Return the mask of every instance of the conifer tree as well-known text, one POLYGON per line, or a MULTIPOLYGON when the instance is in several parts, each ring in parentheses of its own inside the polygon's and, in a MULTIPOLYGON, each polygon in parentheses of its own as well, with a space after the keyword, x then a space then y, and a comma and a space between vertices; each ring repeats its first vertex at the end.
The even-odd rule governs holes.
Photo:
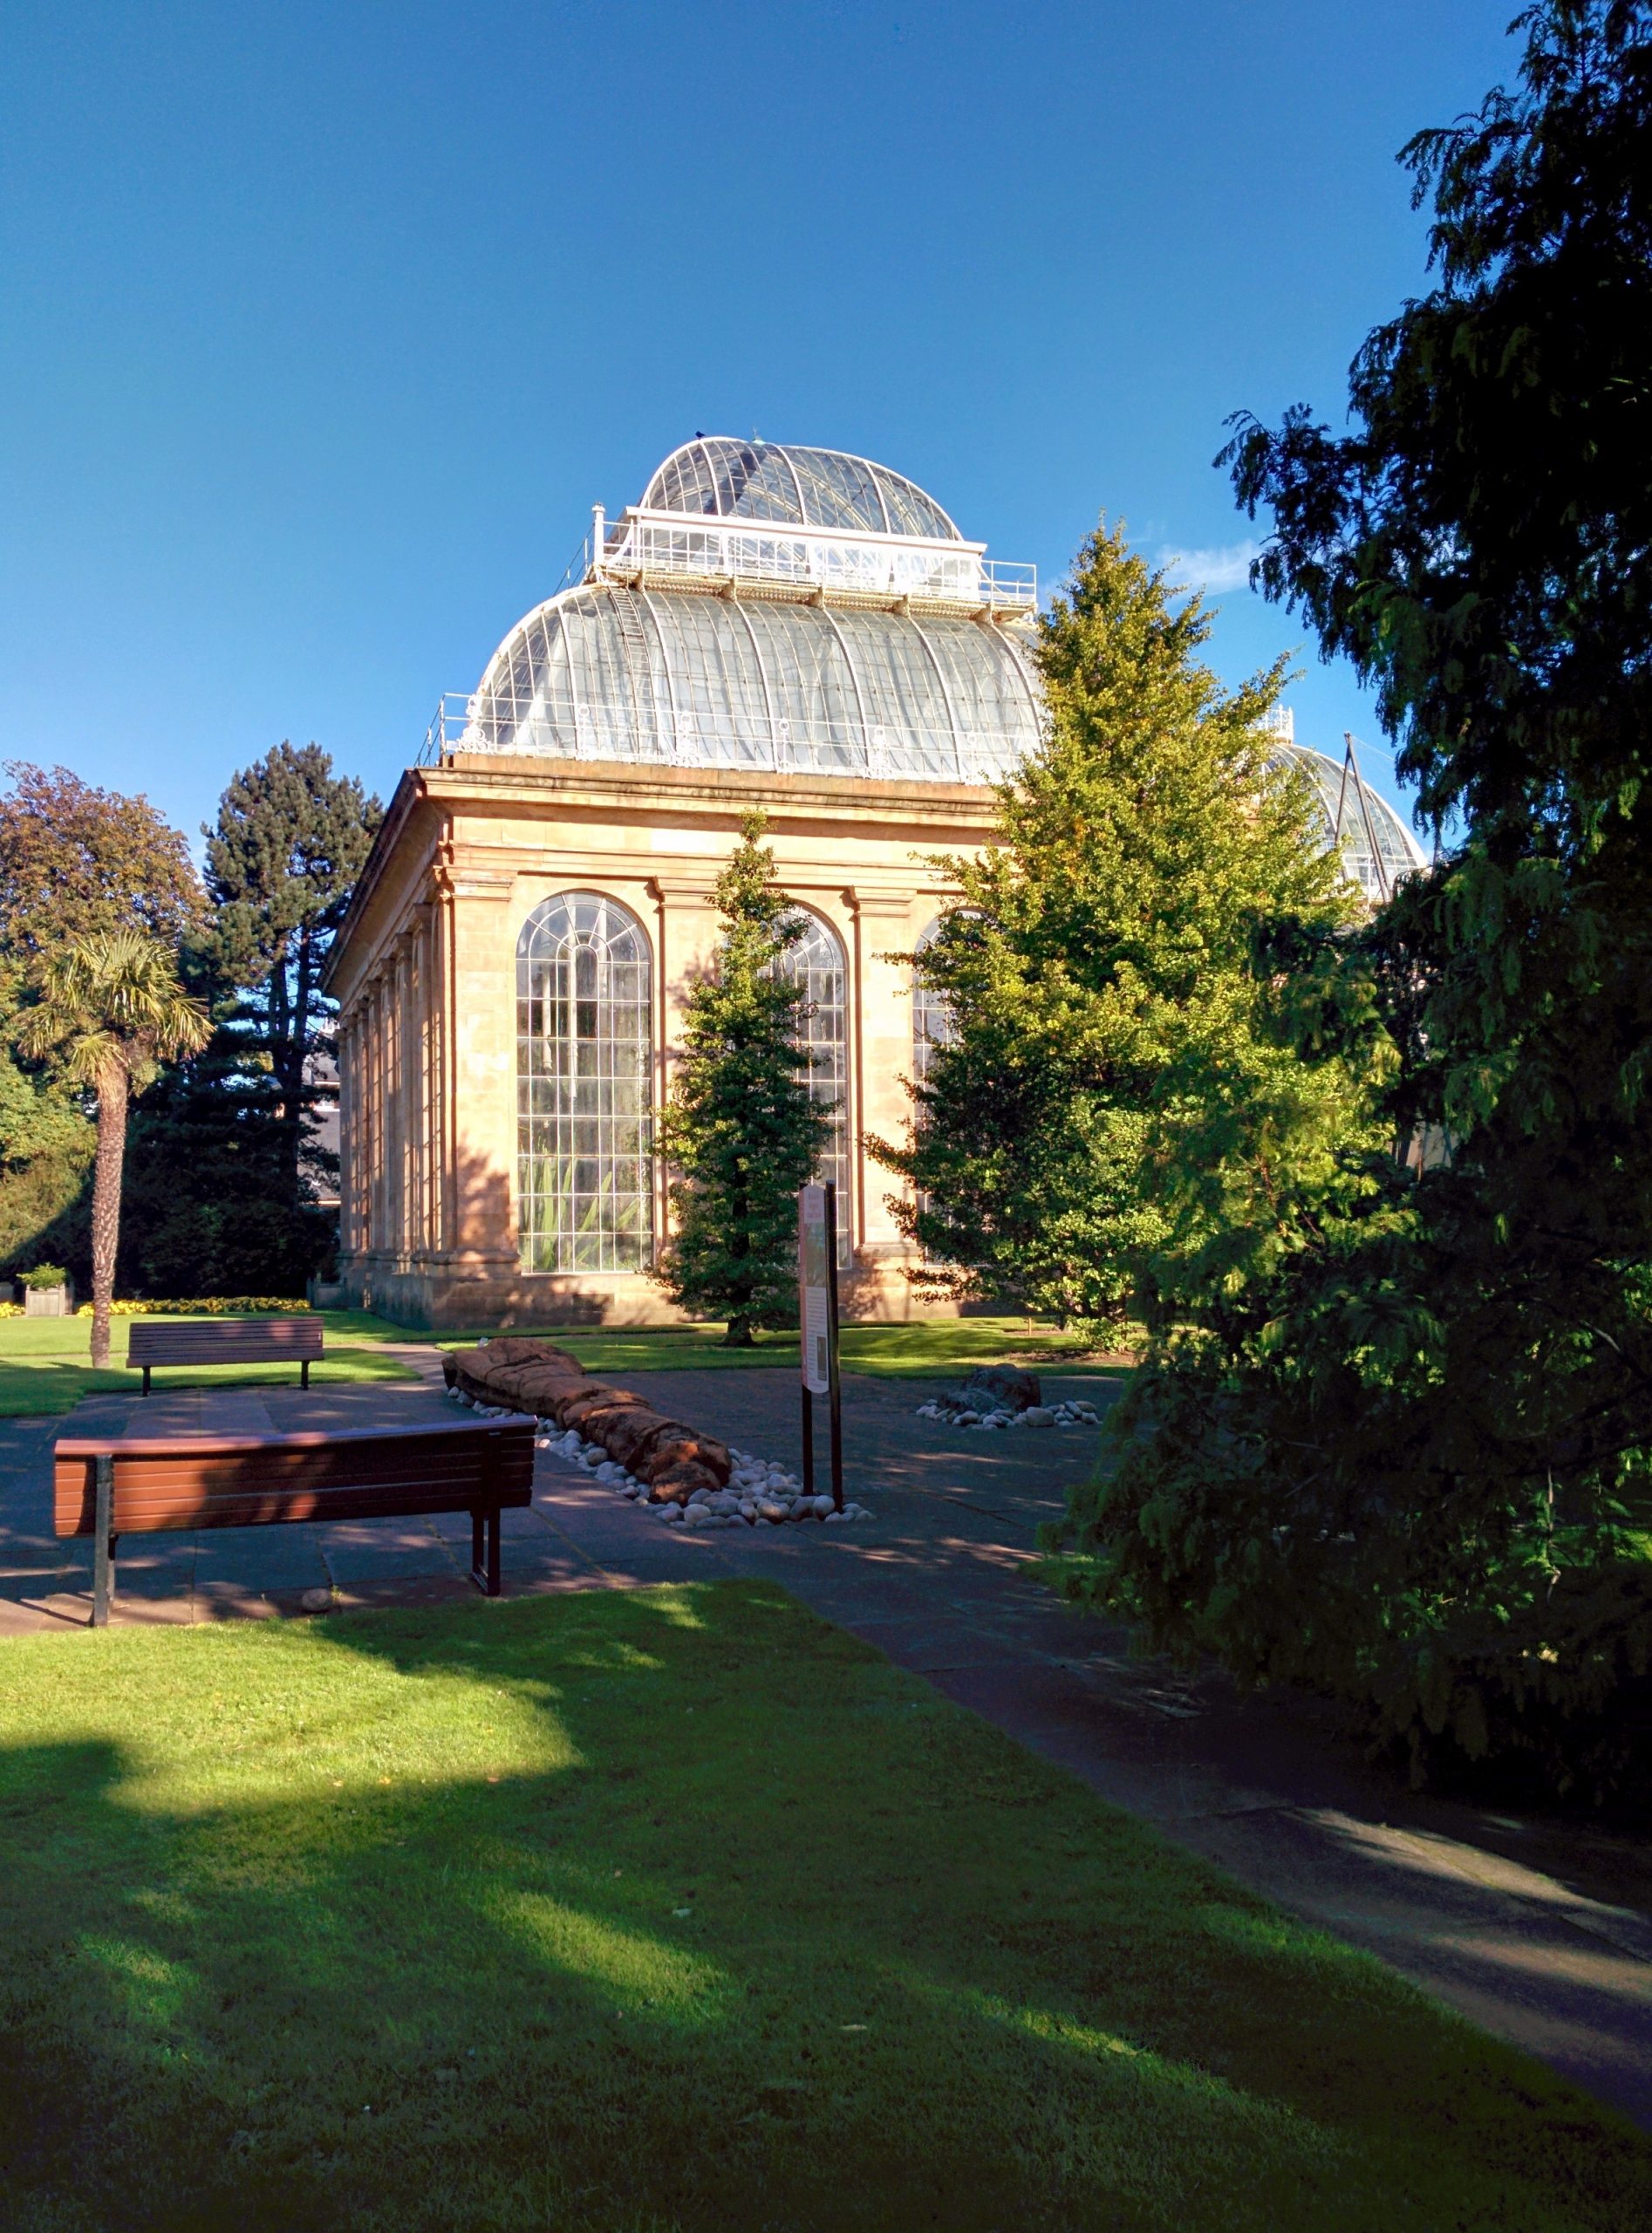
POLYGON ((1350 912, 1314 823, 1304 779, 1273 766, 1260 725, 1283 680, 1283 662, 1229 693, 1198 657, 1212 625, 1197 597, 1185 602, 1104 522, 1082 550, 1071 585, 1044 621, 1040 654, 1051 717, 1046 741, 1000 791, 999 843, 979 861, 943 861, 962 903, 913 964, 948 1014, 905 1144, 870 1144, 914 1190, 894 1211, 930 1260, 917 1283, 958 1295, 998 1296, 1070 1320, 1114 1321, 1141 1303, 1140 1287, 1168 1246, 1191 1247, 1241 1199, 1264 1200, 1282 1161, 1321 1156, 1347 1116, 1342 1082, 1297 1062, 1265 1024, 1252 952, 1259 923, 1279 916, 1330 927, 1350 912), (1172 1212, 1164 1175, 1197 1129, 1211 1162, 1198 1210, 1172 1212), (1219 1110, 1228 1129, 1219 1147, 1211 1129, 1219 1110))
POLYGON ((662 1124, 661 1146, 675 1174, 670 1189, 675 1228, 656 1274, 674 1301, 727 1321, 726 1346, 751 1346, 755 1328, 787 1323, 795 1316, 796 1296, 796 1192, 810 1178, 827 1143, 831 1110, 810 1097, 797 1046, 806 1010, 804 990, 786 973, 786 960, 807 926, 774 882, 774 854, 761 843, 766 817, 755 813, 741 822, 741 838, 715 887, 722 932, 714 971, 693 987, 686 1005, 684 1054, 662 1124))
POLYGON ((196 957, 222 984, 237 989, 229 1026, 250 1075, 267 1080, 267 1113, 281 1130, 287 1199, 296 1206, 303 1192, 301 1166, 312 1144, 306 1137, 310 1116, 317 1097, 313 1061, 331 1052, 331 1005, 318 990, 324 965, 382 817, 382 807, 356 778, 335 775, 330 755, 314 743, 297 748, 286 741, 236 775, 222 794, 215 826, 206 831, 206 888, 216 905, 211 936, 196 957))

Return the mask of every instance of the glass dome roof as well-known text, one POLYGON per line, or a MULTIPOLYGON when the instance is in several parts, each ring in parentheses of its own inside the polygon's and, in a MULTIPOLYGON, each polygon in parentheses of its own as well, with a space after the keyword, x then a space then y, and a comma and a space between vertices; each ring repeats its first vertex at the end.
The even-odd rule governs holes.
POLYGON ((1027 646, 1009 626, 938 615, 727 598, 591 583, 559 594, 522 620, 497 651, 447 748, 581 759, 986 783, 1004 775, 1038 741, 1043 712, 1027 646))
POLYGON ((668 457, 652 479, 639 509, 704 516, 788 523, 843 532, 961 541, 958 529, 936 502, 913 483, 884 466, 842 452, 704 435, 681 446, 668 457))

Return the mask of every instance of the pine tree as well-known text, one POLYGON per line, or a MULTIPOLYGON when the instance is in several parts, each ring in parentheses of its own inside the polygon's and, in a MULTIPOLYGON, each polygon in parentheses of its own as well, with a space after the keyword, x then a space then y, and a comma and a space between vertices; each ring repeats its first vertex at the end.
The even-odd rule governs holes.
POLYGON ((318 991, 322 968, 382 816, 382 808, 357 779, 335 775, 329 754, 312 743, 299 749, 284 741, 232 779, 223 793, 215 826, 206 833, 206 886, 217 908, 211 937, 198 956, 221 983, 241 993, 229 1020, 250 1076, 266 1079, 267 1115, 282 1129, 287 1198, 295 1207, 302 1193, 301 1164, 310 1146, 306 1123, 317 1096, 314 1058, 330 1050, 331 1006, 318 991))
POLYGON ((1141 1287, 1166 1246, 1195 1246, 1239 1194, 1261 1199, 1281 1157, 1320 1153, 1343 1118, 1339 1085, 1295 1062, 1264 1026, 1252 952, 1259 923, 1280 917, 1332 926, 1350 912, 1314 827, 1303 780, 1273 767, 1260 724, 1283 679, 1282 663, 1230 693, 1198 658, 1212 626, 1197 598, 1184 602, 1104 523, 1082 550, 1072 584, 1043 623, 1040 655, 1051 718, 1046 741, 1000 792, 999 843, 980 859, 941 862, 962 901, 913 966, 943 1000, 948 1032, 933 1051, 906 1143, 871 1147, 914 1191, 893 1208, 930 1259, 917 1283, 958 1295, 998 1296, 1070 1320, 1114 1321, 1142 1303, 1141 1287), (1204 1203, 1178 1230, 1164 1175, 1198 1130, 1212 1156, 1204 1203), (1219 1108, 1232 1133, 1219 1154, 1208 1133, 1219 1108))
POLYGON ((785 974, 785 960, 807 926, 774 883, 774 854, 761 843, 766 818, 757 813, 741 822, 741 838, 715 887, 722 931, 715 969, 692 989, 686 1006, 683 1055, 662 1124, 661 1146, 675 1172, 670 1191, 675 1228, 656 1274, 673 1300, 693 1310, 727 1320, 726 1345, 751 1346, 755 1328, 788 1323, 796 1305, 796 1192, 809 1180, 826 1145, 831 1108, 811 1099, 797 1048, 806 1007, 803 989, 785 974))

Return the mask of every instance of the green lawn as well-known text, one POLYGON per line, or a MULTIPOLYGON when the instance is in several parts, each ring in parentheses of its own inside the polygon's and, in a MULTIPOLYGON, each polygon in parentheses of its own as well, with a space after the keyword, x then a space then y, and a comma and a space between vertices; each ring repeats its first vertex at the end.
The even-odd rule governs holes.
MULTIPOLYGON (((0 1320, 0 1417, 68 1412, 87 1392, 113 1389, 130 1393, 140 1383, 125 1364, 130 1321, 117 1317, 112 1323, 113 1369, 94 1372, 89 1362, 91 1319, 78 1317, 0 1320)), ((399 1362, 379 1353, 378 1343, 409 1338, 401 1328, 362 1313, 324 1312, 326 1356, 319 1366, 311 1366, 311 1384, 413 1377, 399 1362)), ((297 1378, 292 1366, 224 1366, 158 1369, 153 1381, 155 1388, 198 1386, 218 1383, 289 1384, 297 1378)))
MULTIPOLYGON (((1048 1325, 1028 1334, 1022 1317, 983 1317, 894 1325, 850 1325, 842 1329, 841 1349, 844 1369, 886 1376, 962 1378, 973 1364, 1009 1360, 1072 1372, 1117 1371, 1119 1362, 1097 1359, 1086 1335, 1062 1333, 1048 1325)), ((720 1325, 664 1329, 510 1328, 511 1334, 532 1332, 570 1350, 590 1372, 606 1374, 686 1367, 780 1366, 798 1369, 799 1342, 795 1332, 760 1335, 754 1349, 724 1349, 720 1325)), ((473 1333, 435 1336, 444 1347, 460 1346, 480 1338, 473 1333)))
POLYGON ((0 2216, 25 2233, 263 2228, 659 2233, 669 2228, 961 2233, 1618 2233, 1652 2223, 1652 2145, 1361 1956, 1287 1921, 766 1584, 722 1584, 162 1632, 130 1629, 12 1641, 0 1649, 0 2216))

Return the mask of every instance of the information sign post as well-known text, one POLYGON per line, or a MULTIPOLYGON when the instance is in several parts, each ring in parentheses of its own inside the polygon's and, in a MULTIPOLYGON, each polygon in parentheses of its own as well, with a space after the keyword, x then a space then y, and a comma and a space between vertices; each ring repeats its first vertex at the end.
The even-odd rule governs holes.
POLYGON ((805 1185, 799 1192, 799 1239, 802 1417, 804 1483, 806 1493, 815 1494, 813 1399, 816 1395, 829 1397, 831 1494, 836 1511, 843 1507, 836 1265, 836 1212, 835 1185, 830 1182, 805 1185))

